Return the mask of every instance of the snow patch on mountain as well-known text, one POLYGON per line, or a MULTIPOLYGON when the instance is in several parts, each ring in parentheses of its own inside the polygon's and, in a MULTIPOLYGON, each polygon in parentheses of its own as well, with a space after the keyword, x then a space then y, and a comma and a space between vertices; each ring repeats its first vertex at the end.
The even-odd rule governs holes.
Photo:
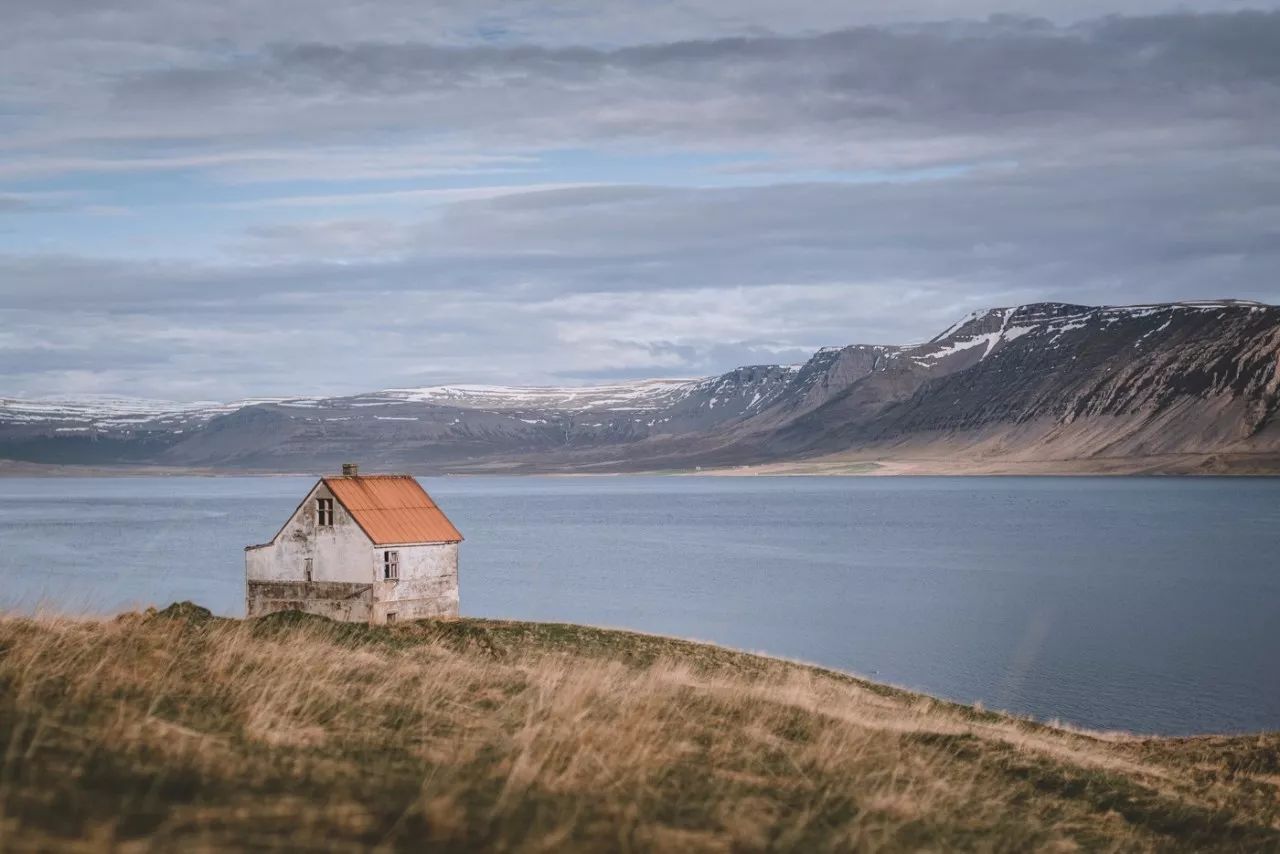
POLYGON ((591 386, 539 387, 472 385, 455 385, 389 389, 378 393, 376 397, 384 403, 399 402, 416 402, 448 405, 466 409, 483 409, 493 411, 548 409, 569 413, 593 411, 629 411, 662 409, 696 389, 703 379, 647 379, 633 382, 591 386))
POLYGON ((224 403, 205 401, 186 403, 107 395, 84 395, 80 396, 55 396, 32 398, 0 398, 0 423, 18 424, 27 423, 49 423, 78 424, 82 430, 143 428, 164 429, 179 424, 200 424, 218 416, 260 403, 275 403, 283 400, 278 398, 255 398, 224 403))

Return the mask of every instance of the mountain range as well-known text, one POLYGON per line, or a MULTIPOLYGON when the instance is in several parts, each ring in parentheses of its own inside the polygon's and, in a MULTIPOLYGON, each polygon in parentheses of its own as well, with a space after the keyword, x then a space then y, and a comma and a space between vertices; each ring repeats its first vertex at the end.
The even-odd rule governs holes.
POLYGON ((850 462, 927 461, 919 470, 1153 471, 1280 472, 1280 307, 1234 300, 1111 307, 1040 303, 975 312, 923 344, 824 347, 802 365, 750 365, 710 378, 624 382, 588 387, 542 388, 455 385, 400 389, 329 398, 274 398, 212 404, 170 404, 113 397, 0 399, 0 459, 36 464, 236 471, 317 471, 354 459, 369 468, 440 472, 597 472, 800 465, 819 472, 850 462))

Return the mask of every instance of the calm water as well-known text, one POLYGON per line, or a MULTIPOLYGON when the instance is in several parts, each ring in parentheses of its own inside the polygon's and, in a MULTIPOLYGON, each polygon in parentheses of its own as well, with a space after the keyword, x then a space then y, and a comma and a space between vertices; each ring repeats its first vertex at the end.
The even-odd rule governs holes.
MULTIPOLYGON (((1280 479, 908 478, 627 478, 455 478, 424 481, 468 539, 462 550, 462 608, 469 615, 580 622, 690 637, 817 662, 954 699, 1096 727, 1172 733, 1280 729, 1280 479)), ((242 614, 242 545, 268 540, 312 482, 305 478, 140 478, 136 479, 0 479, 0 607, 106 612, 190 598, 228 616, 242 614)))

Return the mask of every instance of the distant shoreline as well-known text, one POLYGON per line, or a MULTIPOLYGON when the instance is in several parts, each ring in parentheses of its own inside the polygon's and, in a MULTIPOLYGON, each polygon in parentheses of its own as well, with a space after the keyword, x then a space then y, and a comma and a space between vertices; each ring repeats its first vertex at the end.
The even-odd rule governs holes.
MULTIPOLYGON (((978 477, 1185 476, 1280 477, 1280 457, 1274 454, 1233 454, 1209 453, 1046 460, 991 457, 982 458, 910 456, 897 457, 839 455, 737 466, 594 470, 565 466, 540 468, 533 465, 502 468, 433 470, 412 466, 392 465, 378 469, 405 471, 421 477, 549 476, 560 477, 624 477, 628 476, 789 477, 978 477)), ((133 465, 112 466, 38 463, 0 459, 0 477, 275 477, 308 476, 331 467, 320 463, 315 469, 294 471, 133 465)))

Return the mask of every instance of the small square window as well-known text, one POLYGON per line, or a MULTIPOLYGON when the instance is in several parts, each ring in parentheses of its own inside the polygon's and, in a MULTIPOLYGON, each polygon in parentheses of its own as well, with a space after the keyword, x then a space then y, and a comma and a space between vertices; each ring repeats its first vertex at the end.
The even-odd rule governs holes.
POLYGON ((317 525, 323 527, 329 527, 333 525, 333 498, 317 498, 317 525))
POLYGON ((398 551, 390 550, 384 552, 383 560, 384 566, 384 580, 398 580, 399 576, 398 567, 398 551))
POLYGON ((386 616, 386 622, 389 624, 396 622, 396 616, 397 616, 395 612, 388 612, 386 616))

